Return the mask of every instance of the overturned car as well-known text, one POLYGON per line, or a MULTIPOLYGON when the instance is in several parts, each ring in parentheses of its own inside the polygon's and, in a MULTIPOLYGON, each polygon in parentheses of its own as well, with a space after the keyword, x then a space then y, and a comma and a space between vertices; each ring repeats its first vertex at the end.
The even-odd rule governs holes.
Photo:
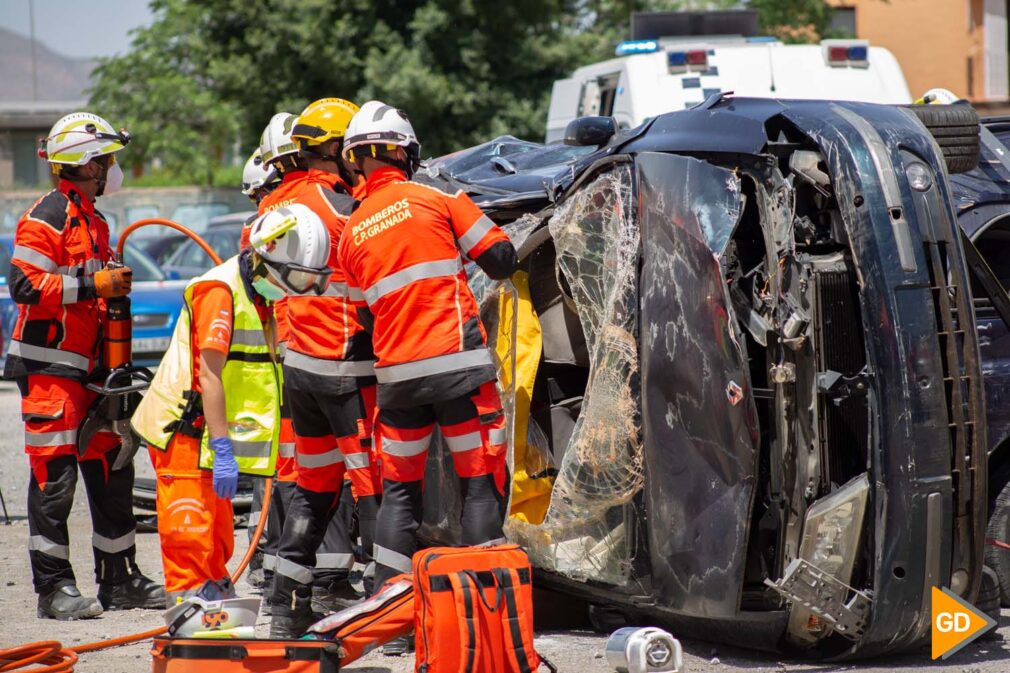
MULTIPOLYGON (((602 147, 541 146, 505 138, 435 161, 427 177, 458 183, 509 233, 521 255, 521 270, 509 284, 494 284, 477 272, 471 277, 499 363, 499 377, 513 429, 511 461, 513 480, 507 535, 527 548, 541 582, 629 618, 668 622, 679 635, 842 658, 893 652, 921 643, 930 631, 930 588, 943 585, 974 601, 981 585, 986 508, 986 438, 983 389, 966 269, 942 156, 929 132, 909 109, 868 104, 715 98, 694 109, 664 115, 616 136, 600 117, 572 123, 573 141, 602 147)), ((458 499, 444 497, 454 480, 445 456, 431 451, 428 475, 446 488, 427 490, 424 534, 452 542, 458 499)))

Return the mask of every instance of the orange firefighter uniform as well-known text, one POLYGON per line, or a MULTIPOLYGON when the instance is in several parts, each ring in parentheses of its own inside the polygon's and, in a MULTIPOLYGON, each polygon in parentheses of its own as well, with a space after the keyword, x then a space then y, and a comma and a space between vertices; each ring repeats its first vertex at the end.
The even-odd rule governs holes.
POLYGON ((25 424, 25 449, 32 467, 28 500, 29 552, 36 591, 42 595, 76 582, 69 558, 68 522, 79 468, 88 493, 94 531, 92 538, 97 581, 101 584, 121 583, 129 577, 135 556, 135 526, 131 497, 134 475, 132 461, 121 470, 109 471, 120 441, 114 433, 96 432, 82 455, 78 456, 77 432, 96 394, 86 389, 83 381, 98 365, 103 320, 107 317, 105 301, 97 297, 93 277, 112 257, 107 223, 91 202, 69 180, 60 179, 58 187, 35 202, 18 222, 8 282, 11 296, 19 308, 7 358, 3 378, 16 380, 22 395, 21 411, 25 424))
POLYGON ((467 284, 463 262, 473 260, 493 279, 507 278, 516 267, 516 252, 505 234, 461 191, 408 180, 405 173, 392 165, 373 172, 367 181, 365 198, 349 219, 340 243, 338 260, 346 275, 350 295, 365 300, 373 317, 373 344, 376 357, 378 419, 374 433, 380 454, 384 493, 376 527, 376 586, 396 573, 410 572, 410 558, 415 548, 425 461, 435 423, 439 424, 464 487, 463 543, 475 544, 501 536, 505 474, 505 421, 495 385, 496 375, 476 301, 467 284))
MULTIPOLYGON (((230 500, 217 497, 214 491, 212 471, 199 468, 200 443, 203 427, 203 416, 193 419, 191 430, 177 430, 165 451, 152 446, 149 452, 157 477, 158 528, 160 536, 166 591, 171 594, 199 588, 206 580, 218 580, 230 576, 226 564, 232 554, 234 545, 232 504, 230 500)), ((191 335, 190 339, 193 368, 192 390, 198 395, 202 393, 200 383, 200 353, 206 350, 228 354, 232 340, 234 321, 232 289, 222 282, 198 282, 192 289, 191 335)), ((252 288, 243 271, 244 290, 254 303, 263 323, 270 320, 270 308, 252 288)))

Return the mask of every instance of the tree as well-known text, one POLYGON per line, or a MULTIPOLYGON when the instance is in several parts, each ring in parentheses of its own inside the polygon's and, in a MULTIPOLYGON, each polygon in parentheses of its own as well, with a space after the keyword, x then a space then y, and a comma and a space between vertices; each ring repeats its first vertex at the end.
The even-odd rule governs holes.
MULTIPOLYGON (((156 159, 172 172, 198 182, 209 182, 215 166, 238 138, 243 152, 251 151, 270 117, 278 111, 299 112, 310 100, 335 95, 359 102, 377 98, 406 109, 422 141, 424 155, 435 156, 506 133, 529 139, 541 139, 552 83, 580 65, 611 57, 615 44, 627 36, 631 11, 725 9, 739 5, 738 0, 365 0, 152 0, 153 24, 135 31, 128 53, 104 60, 95 71, 91 107, 134 132, 135 141, 123 160, 137 167, 156 159)), ((766 27, 811 26, 820 35, 829 15, 823 0, 750 0, 766 27)))

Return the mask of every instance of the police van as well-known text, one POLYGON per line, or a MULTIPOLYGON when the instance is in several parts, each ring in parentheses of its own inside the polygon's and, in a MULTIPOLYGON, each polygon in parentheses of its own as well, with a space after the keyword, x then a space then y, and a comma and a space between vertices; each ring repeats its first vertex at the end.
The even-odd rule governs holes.
MULTIPOLYGON (((631 128, 656 115, 691 107, 716 94, 733 92, 736 96, 788 99, 824 99, 896 104, 913 102, 899 63, 888 50, 857 39, 825 39, 818 44, 788 45, 774 38, 695 34, 637 39, 618 44, 615 58, 578 68, 570 78, 554 81, 547 120, 546 143, 561 141, 567 123, 580 116, 599 115, 615 117, 620 128, 631 128)), ((655 16, 633 16, 633 33, 648 34, 671 24, 644 21, 655 16)), ((756 29, 756 18, 750 25, 756 29)))

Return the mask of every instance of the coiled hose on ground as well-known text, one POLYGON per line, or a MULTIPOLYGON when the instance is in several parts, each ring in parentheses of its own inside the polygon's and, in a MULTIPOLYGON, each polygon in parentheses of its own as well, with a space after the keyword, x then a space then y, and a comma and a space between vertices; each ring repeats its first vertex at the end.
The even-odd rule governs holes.
MULTIPOLYGON (((0 651, 0 673, 30 669, 31 673, 72 673, 80 654, 101 650, 150 639, 166 632, 167 628, 163 626, 157 628, 68 648, 58 641, 38 641, 0 651)), ((122 258, 125 243, 130 234, 145 226, 157 225, 172 228, 190 237, 219 265, 222 261, 209 244, 197 234, 183 225, 163 218, 147 218, 132 223, 120 235, 117 246, 117 255, 122 258)), ((248 566, 263 531, 271 503, 272 479, 267 478, 260 518, 247 551, 230 578, 236 584, 248 566)))

